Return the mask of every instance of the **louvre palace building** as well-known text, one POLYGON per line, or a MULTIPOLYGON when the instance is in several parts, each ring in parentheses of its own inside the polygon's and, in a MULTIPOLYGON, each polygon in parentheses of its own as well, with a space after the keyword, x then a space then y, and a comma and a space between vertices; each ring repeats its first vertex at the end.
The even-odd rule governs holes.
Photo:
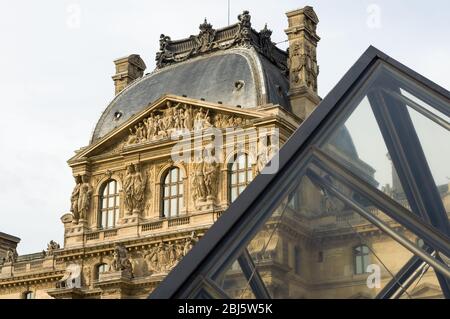
MULTIPOLYGON (((278 153, 298 129, 306 126, 322 100, 318 95, 319 68, 316 53, 320 39, 317 30, 319 19, 311 6, 285 13, 289 50, 281 50, 271 40, 272 31, 266 26, 254 26, 249 11, 243 11, 231 25, 217 29, 205 19, 200 25, 198 33, 179 40, 163 34, 159 38, 160 50, 156 54, 156 68, 146 74, 146 65, 140 55, 134 54, 114 60, 116 71, 112 77, 116 96, 104 110, 87 145, 79 148, 68 162, 73 174, 73 192, 67 195, 67 212, 61 215, 61 230, 64 234, 64 243, 49 242, 44 251, 26 255, 16 254, 20 239, 10 234, 0 233, 0 299, 147 299, 170 273, 201 244, 209 229, 228 214, 230 205, 235 209, 247 209, 240 197, 257 191, 259 178, 246 193, 248 185, 274 163, 278 153)), ((257 298, 269 295, 273 298, 375 298, 393 283, 402 289, 388 297, 407 298, 444 298, 445 269, 432 267, 424 261, 407 280, 403 280, 404 267, 414 256, 414 249, 407 249, 397 237, 406 240, 447 266, 448 260, 436 250, 427 250, 434 237, 419 237, 412 226, 394 218, 365 197, 345 186, 335 184, 335 190, 352 202, 340 201, 314 182, 315 172, 324 178, 324 185, 333 181, 316 170, 301 181, 262 224, 257 222, 259 230, 249 241, 238 262, 229 262, 222 274, 203 281, 214 287, 218 297, 257 298), (356 203, 376 219, 364 218, 351 203, 356 203), (262 282, 265 288, 259 294, 254 291, 262 282)), ((355 144, 357 124, 371 108, 364 99, 354 122, 336 128, 316 156, 337 161, 375 191, 375 195, 387 200, 399 213, 414 210, 403 182, 405 175, 397 170, 389 148, 378 151, 389 170, 389 183, 379 181, 377 163, 355 144)), ((448 221, 450 211, 449 183, 436 185, 448 221)), ((370 138, 383 140, 380 133, 370 138)))

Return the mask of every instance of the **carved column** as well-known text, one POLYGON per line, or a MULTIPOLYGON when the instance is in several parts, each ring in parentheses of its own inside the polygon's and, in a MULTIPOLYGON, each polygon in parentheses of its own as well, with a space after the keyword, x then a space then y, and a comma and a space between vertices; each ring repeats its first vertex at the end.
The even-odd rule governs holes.
POLYGON ((294 114, 305 120, 315 108, 320 101, 317 91, 317 79, 319 72, 319 68, 317 64, 316 48, 320 38, 316 32, 317 25, 319 21, 317 16, 312 7, 307 6, 305 8, 288 12, 286 14, 288 18, 289 26, 285 31, 288 36, 289 42, 289 56, 288 60, 290 83, 290 89, 289 93, 291 104, 294 114))

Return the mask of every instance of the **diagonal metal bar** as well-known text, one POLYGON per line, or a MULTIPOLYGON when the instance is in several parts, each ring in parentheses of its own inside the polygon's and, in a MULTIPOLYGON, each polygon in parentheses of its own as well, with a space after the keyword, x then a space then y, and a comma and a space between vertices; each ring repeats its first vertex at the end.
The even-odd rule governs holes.
POLYGON ((402 235, 397 232, 379 218, 366 210, 353 200, 350 199, 342 193, 328 181, 320 176, 311 169, 307 169, 307 175, 315 184, 319 185, 350 207, 363 217, 379 228, 396 241, 414 254, 418 256, 432 266, 435 270, 450 279, 450 269, 445 265, 429 255, 427 252, 417 246, 402 235))
POLYGON ((238 259, 239 264, 254 294, 257 299, 272 299, 257 269, 254 264, 252 259, 247 249, 245 249, 238 259))

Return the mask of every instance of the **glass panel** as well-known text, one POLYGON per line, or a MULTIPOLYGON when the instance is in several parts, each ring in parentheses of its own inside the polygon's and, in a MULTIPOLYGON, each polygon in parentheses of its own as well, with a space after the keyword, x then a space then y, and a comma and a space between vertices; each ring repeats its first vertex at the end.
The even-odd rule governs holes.
POLYGON ((253 177, 253 173, 252 170, 248 170, 247 173, 247 180, 248 182, 252 181, 253 177))
MULTIPOLYGON (((308 178, 303 176, 294 191, 299 198, 298 209, 287 204, 293 196, 287 196, 249 243, 245 245, 249 252, 263 281, 273 298, 374 298, 378 293, 412 257, 412 253, 325 189, 319 187, 308 178), (288 257, 289 251, 294 251, 293 257, 288 257), (322 258, 317 258, 319 251, 322 258)), ((365 198, 341 184, 315 167, 311 166, 318 175, 323 177, 348 198, 379 218, 413 243, 416 241, 416 236, 377 209, 365 198)), ((225 275, 228 279, 231 275, 229 266, 212 277, 229 292, 231 288, 241 292, 245 280, 242 275, 232 273, 237 279, 227 286, 223 282, 225 275)), ((251 290, 249 283, 246 289, 251 290)), ((233 292, 233 296, 239 295, 233 292)))
POLYGON ((177 186, 176 184, 171 186, 171 190, 170 195, 172 196, 176 196, 177 194, 177 186))
POLYGON ((238 262, 236 260, 224 273, 217 281, 219 287, 229 296, 234 299, 255 299, 255 295, 253 294, 252 290, 248 288, 247 280, 238 262))
POLYGON ((166 217, 170 216, 168 215, 169 213, 169 200, 164 200, 163 209, 164 216, 166 217))
POLYGON ((170 173, 171 175, 171 180, 172 182, 176 182, 178 179, 178 170, 179 169, 176 168, 172 169, 170 173))
POLYGON ((164 189, 164 194, 163 195, 164 197, 168 197, 169 195, 169 186, 165 186, 164 189))
POLYGON ((232 173, 234 174, 231 174, 231 184, 234 185, 237 183, 237 177, 236 173, 232 173))
POLYGON ((107 208, 107 199, 105 198, 103 198, 102 202, 102 206, 100 207, 104 208, 107 208))
POLYGON ((184 191, 184 187, 183 183, 180 183, 179 186, 179 191, 178 195, 183 195, 184 191))
POLYGON ((117 195, 116 198, 116 207, 119 207, 120 205, 120 196, 117 195))
POLYGON ((449 187, 450 183, 450 165, 449 161, 450 157, 450 132, 441 126, 438 125, 412 108, 408 108, 409 113, 422 147, 435 182, 437 186, 447 212, 450 212, 450 191, 449 187))
POLYGON ((239 183, 245 183, 246 181, 246 175, 245 170, 244 172, 240 172, 238 177, 239 183))
POLYGON ((107 215, 106 211, 102 211, 104 212, 101 212, 101 226, 102 228, 106 228, 107 226, 107 215))
POLYGON ((114 207, 114 197, 109 197, 108 202, 108 208, 114 207))
POLYGON ((246 186, 239 186, 239 194, 240 194, 245 190, 246 186))
POLYGON ((237 197, 238 196, 237 192, 237 188, 236 187, 232 187, 234 188, 231 188, 231 201, 234 201, 237 197))
POLYGON ((108 218, 107 223, 107 227, 113 227, 114 225, 114 215, 113 211, 109 211, 107 212, 108 218))
POLYGON ((248 156, 244 155, 239 155, 238 160, 238 165, 239 169, 245 169, 246 167, 246 157, 248 156))
POLYGON ((173 199, 171 199, 170 208, 170 214, 172 217, 176 216, 178 211, 177 210, 177 199, 175 198, 173 199))
POLYGON ((391 162, 389 153, 385 144, 369 102, 366 96, 359 104, 344 124, 339 127, 328 141, 322 149, 364 180, 380 190, 404 206, 410 208, 404 193, 396 171, 391 162))

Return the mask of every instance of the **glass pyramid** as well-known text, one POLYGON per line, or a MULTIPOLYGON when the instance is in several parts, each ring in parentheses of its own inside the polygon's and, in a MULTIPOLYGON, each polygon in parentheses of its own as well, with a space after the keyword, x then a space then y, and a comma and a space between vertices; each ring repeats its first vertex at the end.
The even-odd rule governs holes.
POLYGON ((450 202, 449 178, 450 138, 450 93, 371 46, 279 151, 280 169, 274 174, 260 174, 210 229, 205 236, 156 289, 149 298, 450 298, 450 231, 449 222, 450 202))

